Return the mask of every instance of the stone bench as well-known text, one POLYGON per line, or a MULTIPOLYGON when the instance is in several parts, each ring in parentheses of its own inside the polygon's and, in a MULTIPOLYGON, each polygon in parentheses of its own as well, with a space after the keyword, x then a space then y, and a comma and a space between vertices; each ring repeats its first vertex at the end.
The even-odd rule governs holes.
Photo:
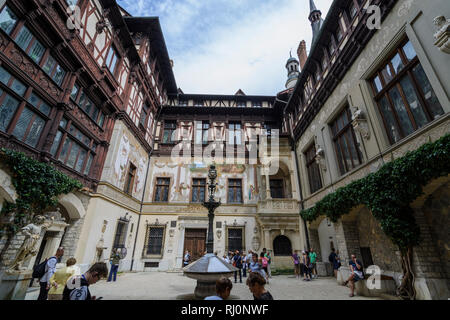
POLYGON ((355 287, 355 291, 357 295, 365 296, 370 297, 378 297, 383 294, 387 294, 394 295, 396 292, 396 284, 394 278, 386 275, 380 275, 380 287, 378 290, 377 288, 369 289, 367 285, 368 284, 368 280, 371 275, 365 275, 364 280, 356 282, 355 287))
MULTIPOLYGON (((393 277, 381 274, 380 277, 380 289, 369 289, 367 286, 367 280, 371 275, 365 273, 365 279, 356 282, 355 287, 355 292, 357 295, 371 297, 378 297, 382 294, 395 294, 397 286, 395 281, 393 277)), ((338 273, 337 281, 339 285, 343 285, 345 281, 350 277, 351 272, 349 267, 340 267, 338 273)))

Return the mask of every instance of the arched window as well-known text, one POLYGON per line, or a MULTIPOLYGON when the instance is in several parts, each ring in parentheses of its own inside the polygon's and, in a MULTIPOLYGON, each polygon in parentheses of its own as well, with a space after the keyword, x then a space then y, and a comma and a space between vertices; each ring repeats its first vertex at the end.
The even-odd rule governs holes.
POLYGON ((274 255, 281 256, 290 256, 292 253, 292 249, 291 242, 288 237, 281 235, 279 235, 274 239, 273 244, 274 251, 274 255))

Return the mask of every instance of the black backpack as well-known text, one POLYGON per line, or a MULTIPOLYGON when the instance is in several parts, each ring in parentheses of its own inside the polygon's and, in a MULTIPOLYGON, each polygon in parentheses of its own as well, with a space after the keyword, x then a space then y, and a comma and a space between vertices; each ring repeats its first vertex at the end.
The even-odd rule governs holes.
POLYGON ((54 258, 56 259, 56 257, 53 257, 46 259, 38 265, 34 266, 32 276, 34 278, 41 278, 45 275, 46 271, 46 267, 48 260, 54 258))

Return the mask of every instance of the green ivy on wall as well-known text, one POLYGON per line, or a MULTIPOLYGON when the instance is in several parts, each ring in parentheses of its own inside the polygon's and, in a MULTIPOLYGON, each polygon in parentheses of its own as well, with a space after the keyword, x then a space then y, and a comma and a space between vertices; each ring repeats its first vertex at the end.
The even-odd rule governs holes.
POLYGON ((341 216, 350 212, 352 208, 363 205, 370 209, 373 215, 379 222, 383 231, 402 251, 409 247, 418 244, 420 235, 419 228, 415 221, 412 210, 409 205, 423 193, 423 187, 432 180, 450 174, 450 133, 435 142, 425 144, 418 149, 405 155, 382 166, 378 171, 338 189, 333 193, 327 195, 313 207, 301 212, 301 217, 307 221, 313 221, 320 215, 324 215, 336 223, 341 216))
POLYGON ((34 215, 43 213, 48 207, 56 206, 58 202, 57 196, 61 194, 67 194, 75 189, 79 189, 83 187, 79 181, 69 177, 48 164, 40 162, 29 157, 23 153, 1 148, 0 151, 0 159, 10 170, 12 174, 12 182, 18 196, 15 203, 6 202, 3 207, 0 213, 2 215, 13 215, 13 221, 4 225, 2 231, 11 234, 16 233, 20 228, 29 223, 34 215))

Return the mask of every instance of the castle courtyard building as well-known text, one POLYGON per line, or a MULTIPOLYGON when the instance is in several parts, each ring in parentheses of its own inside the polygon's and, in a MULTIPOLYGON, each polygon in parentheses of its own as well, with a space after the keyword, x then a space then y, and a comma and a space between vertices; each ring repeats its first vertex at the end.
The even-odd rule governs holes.
MULTIPOLYGON (((448 20, 434 19, 441 16, 450 17, 450 8, 445 0, 434 0, 433 7, 420 0, 334 0, 325 18, 313 0, 309 1, 313 39, 308 54, 305 41, 301 41, 297 52, 298 58, 290 56, 284 65, 287 70, 286 90, 270 96, 248 95, 241 88, 234 94, 189 94, 178 87, 158 17, 134 17, 113 0, 71 0, 43 1, 0 0, 0 147, 25 153, 29 157, 52 166, 82 184, 83 188, 58 196, 58 205, 47 209, 46 215, 53 218, 51 228, 42 231, 37 253, 23 265, 30 269, 53 254, 60 245, 66 249, 61 263, 74 256, 83 273, 95 262, 108 262, 112 253, 119 248, 121 256, 119 271, 160 272, 182 272, 184 253, 189 250, 193 261, 205 255, 209 213, 202 204, 208 197, 208 168, 214 163, 218 171, 216 200, 221 202, 214 219, 214 252, 220 257, 234 250, 260 252, 265 248, 272 253, 271 269, 292 270, 292 251, 314 248, 318 255, 317 269, 321 276, 332 276, 332 270, 328 258, 332 248, 338 249, 342 260, 338 282, 349 276, 349 256, 354 253, 365 266, 376 265, 399 286, 403 267, 398 249, 386 235, 367 207, 359 206, 333 224, 325 215, 307 223, 300 214, 337 189, 377 171, 385 164, 449 133, 450 89, 448 35, 448 20), (369 27, 374 14, 379 14, 379 26, 369 27)), ((450 283, 448 200, 450 192, 448 177, 441 177, 424 187, 425 194, 411 204, 423 240, 414 250, 413 264, 417 299, 444 299, 449 297, 450 283)), ((16 173, 0 160, 0 209, 20 198, 13 182, 16 173)), ((15 257, 25 237, 19 232, 11 238, 3 234, 0 238, 1 272, 15 257)))

